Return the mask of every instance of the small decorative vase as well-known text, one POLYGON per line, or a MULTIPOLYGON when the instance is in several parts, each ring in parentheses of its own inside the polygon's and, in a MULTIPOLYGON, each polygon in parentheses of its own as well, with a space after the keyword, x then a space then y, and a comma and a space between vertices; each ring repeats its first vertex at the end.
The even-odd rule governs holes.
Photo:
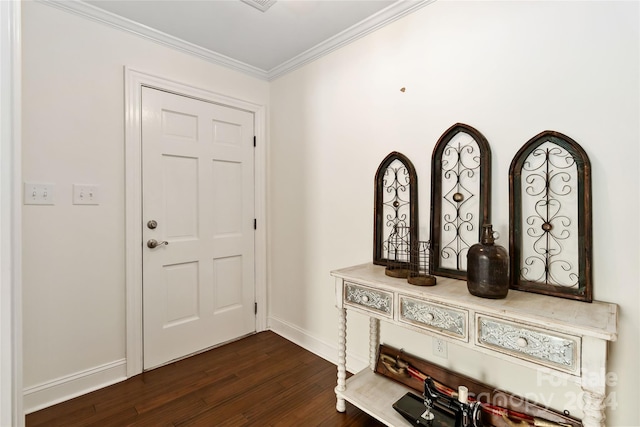
POLYGON ((494 233, 491 224, 485 224, 483 227, 482 237, 480 242, 471 246, 467 254, 467 285, 468 289, 471 294, 479 297, 497 299, 506 298, 509 288, 509 259, 507 251, 504 247, 494 244, 494 233))

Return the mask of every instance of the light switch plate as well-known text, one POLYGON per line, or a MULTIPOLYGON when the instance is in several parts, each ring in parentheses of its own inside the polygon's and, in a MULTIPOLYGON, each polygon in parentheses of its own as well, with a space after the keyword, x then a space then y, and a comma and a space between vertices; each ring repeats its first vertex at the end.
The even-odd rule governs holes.
POLYGON ((24 192, 23 199, 25 205, 54 205, 54 195, 55 185, 50 183, 38 183, 24 182, 24 192))
POLYGON ((73 205, 99 205, 99 186, 91 184, 73 184, 73 205))

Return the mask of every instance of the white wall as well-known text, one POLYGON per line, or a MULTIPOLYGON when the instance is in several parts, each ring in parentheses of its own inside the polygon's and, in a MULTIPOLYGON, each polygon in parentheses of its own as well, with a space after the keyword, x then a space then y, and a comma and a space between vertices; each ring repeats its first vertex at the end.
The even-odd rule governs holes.
POLYGON ((125 219, 124 66, 154 74, 256 104, 269 105, 269 83, 212 64, 180 52, 40 3, 23 2, 23 177, 25 181, 55 183, 55 206, 24 206, 23 217, 24 366, 25 406, 27 411, 60 398, 62 394, 110 380, 124 374, 125 342, 125 294, 124 223, 125 219), (100 206, 72 206, 72 183, 99 184, 100 206))
MULTIPOLYGON (((457 121, 476 127, 489 141, 493 155, 493 224, 504 237, 497 242, 508 247, 508 168, 515 153, 529 139, 543 130, 557 130, 576 140, 588 152, 592 165, 593 191, 594 299, 620 304, 619 341, 610 346, 610 371, 617 375, 617 384, 609 388, 608 426, 637 425, 638 412, 636 387, 640 380, 638 363, 640 298, 638 290, 639 187, 639 5, 635 2, 462 2, 441 0, 305 67, 271 83, 270 222, 270 306, 273 326, 324 352, 336 344, 337 328, 333 283, 328 271, 372 260, 374 174, 381 160, 394 149, 410 157, 418 172, 421 233, 426 238, 428 229, 431 151, 441 134, 457 121)), ((449 359, 435 358, 437 362, 486 382, 580 414, 575 404, 577 389, 544 385, 532 388, 524 385, 524 379, 537 383, 536 375, 509 363, 497 366, 497 360, 449 344, 449 359)), ((429 338, 383 326, 382 341, 432 358, 429 338)), ((358 315, 349 315, 348 350, 366 360, 367 325, 358 315)))

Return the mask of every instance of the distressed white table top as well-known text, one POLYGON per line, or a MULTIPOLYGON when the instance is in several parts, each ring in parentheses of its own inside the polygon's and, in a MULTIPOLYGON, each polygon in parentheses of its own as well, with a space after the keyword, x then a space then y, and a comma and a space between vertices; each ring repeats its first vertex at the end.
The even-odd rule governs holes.
POLYGON ((520 291, 510 290, 506 298, 497 300, 476 297, 469 293, 465 281, 437 276, 437 286, 427 287, 415 286, 407 283, 406 279, 392 278, 384 274, 384 267, 369 263, 337 270, 331 272, 332 276, 364 285, 368 285, 380 289, 427 299, 461 308, 498 316, 516 321, 521 321, 547 328, 565 331, 580 336, 587 336, 612 341, 617 340, 617 304, 597 301, 590 303, 520 291))

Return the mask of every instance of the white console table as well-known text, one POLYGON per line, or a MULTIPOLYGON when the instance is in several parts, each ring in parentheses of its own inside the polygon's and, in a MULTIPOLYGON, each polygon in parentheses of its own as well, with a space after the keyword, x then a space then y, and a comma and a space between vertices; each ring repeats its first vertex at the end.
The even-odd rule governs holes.
POLYGON ((475 297, 468 292, 465 281, 438 277, 436 287, 421 287, 408 284, 406 280, 388 277, 384 273, 384 267, 371 264, 364 264, 330 272, 335 277, 336 301, 339 314, 338 373, 336 392, 338 411, 345 412, 345 400, 389 426, 405 426, 406 422, 390 405, 407 392, 406 387, 374 373, 379 342, 379 329, 381 320, 453 342, 459 345, 534 369, 546 368, 549 374, 569 379, 580 385, 584 393, 583 425, 587 427, 604 426, 604 403, 606 387, 607 342, 617 340, 617 305, 603 302, 588 303, 511 290, 505 299, 494 300, 475 297), (362 313, 370 317, 370 367, 346 380, 346 309, 362 313))

